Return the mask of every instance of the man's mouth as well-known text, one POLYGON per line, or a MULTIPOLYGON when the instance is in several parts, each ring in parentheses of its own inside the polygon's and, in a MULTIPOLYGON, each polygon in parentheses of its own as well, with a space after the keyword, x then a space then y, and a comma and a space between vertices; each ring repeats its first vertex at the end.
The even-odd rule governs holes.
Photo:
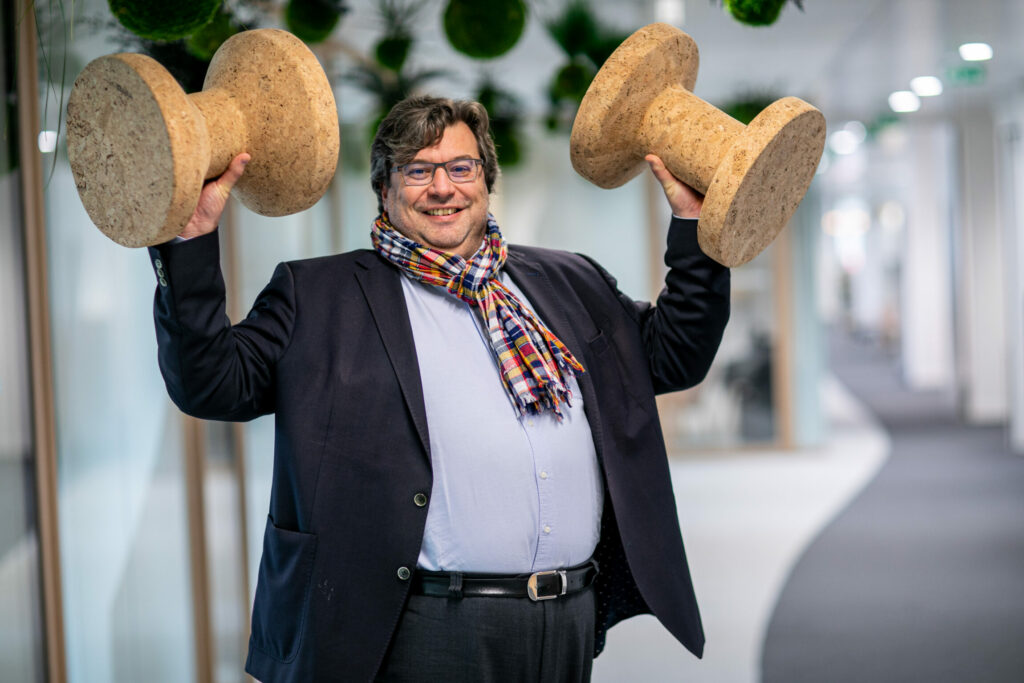
POLYGON ((451 215, 460 211, 462 209, 454 208, 439 208, 435 209, 429 209, 424 212, 428 215, 433 216, 446 216, 451 215))

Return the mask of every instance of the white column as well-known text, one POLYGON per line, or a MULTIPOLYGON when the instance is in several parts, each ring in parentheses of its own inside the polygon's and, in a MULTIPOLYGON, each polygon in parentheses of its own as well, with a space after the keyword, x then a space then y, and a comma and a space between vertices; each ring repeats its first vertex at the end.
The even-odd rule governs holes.
POLYGON ((978 423, 997 422, 1006 419, 1008 410, 1006 373, 1007 365, 1005 291, 1003 240, 997 197, 995 130, 991 110, 979 108, 962 112, 957 116, 959 169, 956 255, 957 307, 956 325, 958 378, 963 414, 968 421, 978 423))
POLYGON ((910 157, 911 179, 909 185, 901 292, 902 304, 901 332, 904 379, 912 388, 939 388, 951 386, 954 380, 951 245, 951 194, 953 187, 950 176, 953 160, 950 130, 941 123, 908 124, 908 153, 910 157))

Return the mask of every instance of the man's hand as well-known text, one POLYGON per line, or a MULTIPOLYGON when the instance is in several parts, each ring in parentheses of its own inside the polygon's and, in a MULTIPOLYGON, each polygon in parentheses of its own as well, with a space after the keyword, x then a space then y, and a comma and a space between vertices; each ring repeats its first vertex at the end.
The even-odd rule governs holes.
POLYGON ((649 154, 645 158, 649 165, 653 174, 661 185, 674 215, 684 218, 698 218, 700 214, 704 197, 692 188, 681 181, 670 172, 659 157, 653 154, 649 154))
POLYGON ((251 157, 248 153, 241 153, 233 159, 228 168, 221 176, 208 182, 204 186, 196 209, 183 231, 178 237, 188 239, 207 234, 216 229, 232 188, 243 174, 245 166, 249 161, 251 157))

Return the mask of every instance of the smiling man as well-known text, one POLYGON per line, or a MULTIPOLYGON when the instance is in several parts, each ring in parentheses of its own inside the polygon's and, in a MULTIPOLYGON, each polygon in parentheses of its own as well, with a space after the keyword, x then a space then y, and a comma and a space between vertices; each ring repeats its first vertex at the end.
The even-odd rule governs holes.
POLYGON ((254 607, 247 671, 261 681, 586 681, 609 626, 638 613, 653 613, 682 644, 700 656, 704 640, 681 538, 654 396, 701 382, 717 349, 728 316, 729 272, 700 253, 695 233, 702 198, 672 176, 655 156, 647 158, 673 210, 665 259, 670 271, 656 305, 629 300, 600 266, 583 255, 507 244, 487 206, 499 170, 484 108, 476 103, 419 96, 400 102, 381 123, 371 151, 371 180, 380 211, 371 228, 374 249, 281 264, 244 321, 231 327, 226 316, 215 229, 226 199, 249 157, 241 154, 221 178, 207 185, 193 219, 179 239, 150 250, 160 278, 155 307, 160 363, 170 395, 184 412, 209 419, 244 420, 276 412, 274 479, 254 607))

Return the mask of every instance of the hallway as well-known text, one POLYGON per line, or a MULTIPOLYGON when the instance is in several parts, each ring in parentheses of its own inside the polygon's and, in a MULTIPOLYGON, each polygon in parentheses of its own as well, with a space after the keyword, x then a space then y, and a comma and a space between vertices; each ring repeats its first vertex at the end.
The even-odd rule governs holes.
POLYGON ((714 683, 829 681, 1018 681, 1024 672, 1024 507, 1024 459, 1010 453, 1001 427, 967 427, 957 421, 951 396, 903 390, 895 361, 873 344, 833 335, 830 352, 832 371, 841 382, 827 382, 822 391, 830 424, 829 442, 819 450, 711 454, 674 460, 672 468, 681 520, 708 640, 704 659, 699 662, 671 640, 652 617, 639 617, 612 630, 606 651, 595 663, 595 681, 706 681, 714 683))

